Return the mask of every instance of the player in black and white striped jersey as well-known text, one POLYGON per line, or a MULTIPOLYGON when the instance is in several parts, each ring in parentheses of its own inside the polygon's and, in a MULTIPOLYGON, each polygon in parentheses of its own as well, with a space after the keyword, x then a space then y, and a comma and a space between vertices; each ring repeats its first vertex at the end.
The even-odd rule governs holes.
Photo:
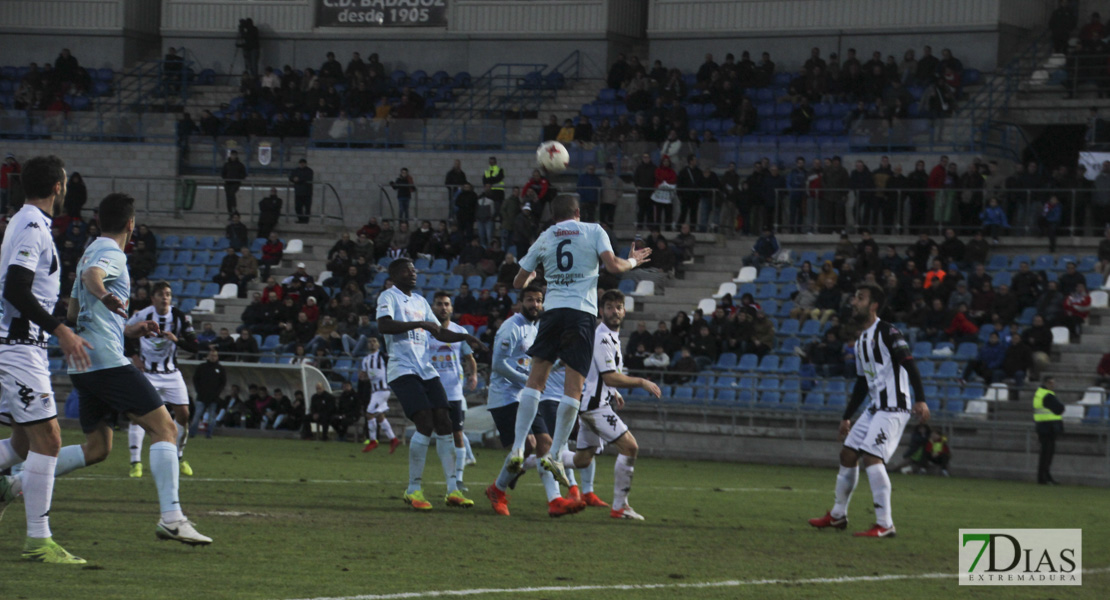
POLYGON ((369 399, 366 409, 367 430, 368 436, 362 452, 370 452, 378 447, 377 434, 380 427, 382 436, 390 441, 390 453, 392 454, 401 443, 400 439, 396 437, 388 420, 385 415, 388 409, 388 401, 391 391, 387 383, 387 358, 380 349, 380 343, 377 337, 369 337, 368 342, 369 354, 363 358, 359 375, 359 392, 368 389, 369 399))
MULTIPOLYGON (((176 362, 178 346, 192 353, 197 351, 196 337, 190 317, 172 305, 173 295, 169 282, 160 281, 151 286, 152 305, 134 313, 128 321, 128 325, 152 320, 159 325, 159 334, 141 338, 137 364, 163 400, 169 407, 177 424, 177 443, 181 474, 192 476, 194 471, 182 455, 188 438, 189 420, 189 399, 186 384, 176 362)), ((129 429, 129 444, 131 456, 131 477, 142 477, 141 449, 145 433, 142 427, 132 423, 129 429)))
POLYGON ((863 327, 855 346, 857 377, 851 400, 846 407, 840 427, 840 437, 845 440, 840 456, 841 465, 836 486, 836 504, 826 515, 809 521, 814 527, 844 529, 847 525, 847 508, 858 479, 858 464, 862 454, 874 500, 876 523, 870 530, 854 534, 861 537, 891 537, 896 534, 891 515, 891 486, 885 464, 893 455, 901 438, 906 424, 912 415, 926 422, 930 415, 924 396, 921 378, 907 343, 900 331, 876 316, 885 301, 885 293, 878 285, 864 284, 859 286, 852 300, 853 315, 863 327), (851 417, 868 396, 872 399, 853 427, 851 417))

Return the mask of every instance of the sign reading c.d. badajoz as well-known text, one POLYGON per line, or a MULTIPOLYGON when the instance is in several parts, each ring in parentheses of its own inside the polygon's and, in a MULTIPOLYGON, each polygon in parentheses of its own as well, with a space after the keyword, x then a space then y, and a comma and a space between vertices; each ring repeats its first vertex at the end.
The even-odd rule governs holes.
POLYGON ((959 529, 959 585, 1082 585, 1082 529, 959 529))
POLYGON ((447 27, 447 8, 448 0, 316 0, 316 27, 447 27))

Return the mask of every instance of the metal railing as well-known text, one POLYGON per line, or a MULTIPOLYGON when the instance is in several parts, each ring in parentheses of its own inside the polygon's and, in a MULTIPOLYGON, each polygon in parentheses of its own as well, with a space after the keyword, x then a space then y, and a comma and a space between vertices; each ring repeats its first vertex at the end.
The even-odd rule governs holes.
POLYGON ((113 85, 113 96, 99 98, 96 105, 98 111, 135 112, 145 112, 158 101, 176 101, 183 104, 188 100, 194 74, 192 70, 194 61, 184 59, 180 61, 172 61, 159 60, 145 61, 117 75, 113 85))
POLYGON ((40 111, 3 110, 0 114, 0 138, 27 140, 47 140, 73 142, 132 143, 172 143, 175 138, 173 130, 165 131, 164 117, 154 117, 156 124, 150 123, 152 117, 146 117, 141 113, 106 113, 86 112, 52 113, 40 111))
POLYGON ((1092 203, 1093 190, 1069 188, 1013 189, 896 189, 892 188, 795 190, 775 189, 772 220, 776 231, 798 233, 812 231, 837 232, 841 230, 856 231, 865 228, 877 233, 940 233, 949 228, 967 234, 979 231, 992 238, 1001 235, 1055 235, 1072 237, 1100 235, 1106 222, 1110 220, 1110 206, 1102 209, 1092 203), (1006 224, 995 227, 984 225, 980 216, 991 200, 996 198, 1006 218, 1006 224), (1061 203, 1061 219, 1053 226, 1041 219, 1045 204, 1054 195, 1061 203))

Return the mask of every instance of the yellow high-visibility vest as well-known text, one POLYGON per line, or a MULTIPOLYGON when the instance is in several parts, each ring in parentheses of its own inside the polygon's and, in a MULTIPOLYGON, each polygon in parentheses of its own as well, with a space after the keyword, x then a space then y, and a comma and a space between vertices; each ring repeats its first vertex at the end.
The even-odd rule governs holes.
POLYGON ((1044 406, 1044 398, 1048 395, 1053 393, 1052 391, 1044 388, 1039 388, 1036 392, 1033 399, 1034 421, 1039 422, 1058 421, 1062 420, 1062 415, 1057 415, 1044 406))
MULTIPOLYGON (((491 178, 497 176, 502 170, 499 165, 492 165, 484 171, 484 177, 491 178)), ((505 190, 504 179, 499 182, 491 185, 491 189, 496 190, 505 190)))

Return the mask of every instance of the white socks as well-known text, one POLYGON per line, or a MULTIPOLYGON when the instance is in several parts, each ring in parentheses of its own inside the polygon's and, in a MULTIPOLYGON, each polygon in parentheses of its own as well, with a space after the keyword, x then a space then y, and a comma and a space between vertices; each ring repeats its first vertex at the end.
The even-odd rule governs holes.
POLYGON ((576 424, 580 401, 568 396, 563 395, 558 406, 555 429, 552 436, 552 448, 557 450, 566 447, 572 430, 576 424))
POLYGON ((893 526, 891 514, 891 494, 892 488, 885 464, 880 463, 868 466, 866 470, 873 496, 874 507, 877 525, 888 529, 893 526))
POLYGON ((465 435, 463 436, 464 444, 465 458, 468 460, 476 460, 475 456, 472 449, 471 443, 468 437, 465 435))
POLYGON ((141 453, 145 432, 142 427, 133 423, 128 427, 128 435, 130 455, 130 464, 141 462, 141 453))
POLYGON ((522 450, 525 446, 527 438, 531 431, 532 424, 536 417, 541 395, 540 391, 525 387, 518 395, 519 401, 517 411, 514 434, 513 451, 522 450))
POLYGON ((562 452, 557 453, 565 467, 565 472, 571 487, 578 486, 574 473, 574 453, 569 451, 564 445, 562 452))
POLYGON ((383 439, 391 441, 396 438, 388 419, 384 419, 377 425, 379 425, 383 439))
POLYGON ((25 460, 17 454, 12 447, 10 438, 8 439, 0 440, 0 471, 7 469, 25 460))
POLYGON ((588 466, 577 471, 581 477, 580 492, 583 494, 594 492, 594 481, 596 470, 596 458, 591 460, 588 466))
POLYGON ((456 482, 459 483, 463 482, 463 475, 466 462, 466 447, 462 448, 455 448, 455 468, 456 482))
POLYGON ((411 494, 421 489, 422 485, 422 474, 424 469, 428 447, 432 439, 416 431, 413 436, 410 442, 409 459, 409 484, 406 490, 406 494, 411 494))
POLYGON ((367 440, 372 441, 376 441, 377 437, 377 431, 378 423, 372 415, 367 415, 367 440))
POLYGON ((635 458, 623 455, 617 457, 614 469, 614 493, 612 506, 613 510, 619 510, 627 506, 627 498, 630 491, 633 475, 635 458))
POLYGON ((151 445, 149 453, 150 459, 150 469, 154 479, 158 494, 162 520, 167 523, 179 521, 185 518, 181 510, 178 494, 179 476, 179 468, 176 445, 169 442, 157 442, 151 445))
POLYGON ((830 512, 831 516, 838 519, 846 516, 846 512, 853 492, 858 482, 858 467, 846 467, 842 465, 839 470, 836 483, 836 500, 834 506, 830 512))
POLYGON ((176 443, 178 450, 177 454, 179 460, 183 458, 183 454, 188 438, 188 427, 175 422, 177 430, 176 443))
POLYGON ((457 491, 456 468, 456 456, 453 435, 449 433, 445 435, 435 435, 437 449, 437 453, 440 459, 447 485, 447 494, 457 491))
POLYGON ((22 477, 28 537, 40 539, 50 538, 49 517, 57 458, 36 453, 32 451, 28 453, 22 477))
POLYGON ((555 479, 551 473, 544 469, 539 469, 538 472, 542 483, 545 490, 548 502, 550 502, 561 496, 558 482, 555 479))

